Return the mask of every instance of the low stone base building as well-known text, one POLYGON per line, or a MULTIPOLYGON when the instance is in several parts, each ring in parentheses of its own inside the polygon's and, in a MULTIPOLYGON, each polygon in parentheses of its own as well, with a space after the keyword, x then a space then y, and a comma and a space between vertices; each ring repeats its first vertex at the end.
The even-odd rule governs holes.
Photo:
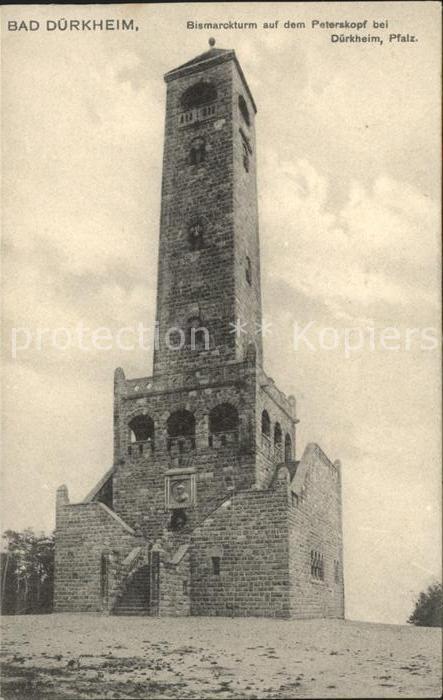
POLYGON ((165 75, 167 93, 157 298, 157 337, 153 376, 127 380, 122 369, 116 370, 114 385, 114 464, 82 503, 70 504, 66 486, 57 491, 55 583, 55 611, 100 611, 113 614, 308 617, 344 617, 343 559, 340 464, 331 462, 317 445, 310 444, 296 461, 296 402, 282 393, 263 369, 261 297, 256 180, 255 104, 234 51, 217 49, 211 44, 210 50, 165 75))

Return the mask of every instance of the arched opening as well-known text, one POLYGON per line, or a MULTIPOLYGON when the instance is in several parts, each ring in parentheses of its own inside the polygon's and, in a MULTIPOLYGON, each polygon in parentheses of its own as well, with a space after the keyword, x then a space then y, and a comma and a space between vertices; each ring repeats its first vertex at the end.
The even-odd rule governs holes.
POLYGON ((269 415, 267 411, 263 410, 261 418, 261 428, 262 436, 266 437, 269 441, 270 440, 271 430, 271 424, 269 415))
POLYGON ((209 417, 209 431, 208 442, 210 447, 218 447, 237 443, 238 437, 239 418, 237 409, 232 405, 228 403, 224 403, 214 407, 210 412, 209 417))
POLYGON ((292 441, 290 435, 287 433, 285 437, 285 461, 286 463, 291 461, 292 459, 292 441))
POLYGON ((197 137, 192 140, 191 144, 190 153, 190 164, 195 165, 201 163, 205 160, 206 152, 206 146, 205 139, 201 137, 197 137))
POLYGON ((178 410, 170 415, 167 421, 167 431, 168 435, 167 446, 169 451, 177 445, 179 452, 183 452, 189 449, 195 449, 195 417, 191 412, 184 410, 178 410))
POLYGON ((129 431, 129 439, 130 443, 128 447, 128 452, 130 455, 143 454, 146 449, 154 450, 154 432, 155 432, 153 419, 147 415, 137 415, 128 423, 129 431))
POLYGON ((214 83, 201 81, 192 85, 185 91, 181 97, 181 105, 184 110, 187 110, 212 102, 217 99, 217 91, 214 83))
POLYGON ((311 577, 317 580, 324 580, 324 559, 323 554, 318 552, 314 550, 311 550, 311 577))
POLYGON ((272 452, 271 429, 271 423, 269 415, 267 411, 263 410, 261 417, 261 446, 264 453, 269 459, 272 459, 272 452))
POLYGON ((138 415, 132 419, 129 423, 131 442, 147 441, 153 439, 154 435, 154 421, 147 415, 138 415))
POLYGON ((282 453, 282 430, 280 424, 277 422, 274 427, 274 449, 276 457, 281 461, 282 453))
POLYGON ((245 122, 249 127, 250 125, 250 120, 249 113, 246 102, 243 96, 239 94, 238 103, 240 111, 240 112, 245 122))

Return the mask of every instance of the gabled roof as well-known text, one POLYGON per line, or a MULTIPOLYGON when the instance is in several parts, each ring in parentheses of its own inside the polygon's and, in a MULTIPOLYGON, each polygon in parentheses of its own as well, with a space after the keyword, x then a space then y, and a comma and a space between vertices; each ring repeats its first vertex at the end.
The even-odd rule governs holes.
POLYGON ((183 68, 203 62, 216 57, 230 53, 229 50, 212 47, 210 49, 181 65, 169 72, 170 73, 180 70, 183 68))
POLYGON ((164 76, 164 81, 169 82, 179 77, 196 72, 198 72, 204 68, 208 67, 217 63, 221 63, 233 59, 248 94, 256 114, 257 110, 253 97, 246 80, 241 67, 234 50, 230 49, 225 49, 215 48, 211 43, 211 48, 203 53, 198 55, 187 62, 167 72, 164 76))
POLYGON ((114 471, 114 466, 112 466, 101 478, 94 487, 87 495, 82 502, 84 503, 88 503, 94 500, 95 496, 98 494, 101 489, 112 476, 114 471))

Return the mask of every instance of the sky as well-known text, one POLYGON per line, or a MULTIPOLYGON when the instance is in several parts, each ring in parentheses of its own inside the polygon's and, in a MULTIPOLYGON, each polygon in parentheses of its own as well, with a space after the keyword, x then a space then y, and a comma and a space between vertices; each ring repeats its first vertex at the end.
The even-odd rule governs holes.
POLYGON ((3 140, 3 367, 2 528, 53 529, 55 489, 66 482, 73 503, 82 499, 112 463, 113 370, 122 365, 128 378, 152 374, 152 352, 141 349, 52 348, 53 329, 109 328, 114 335, 121 327, 154 323, 165 97, 164 73, 206 50, 211 35, 221 47, 235 49, 258 108, 256 123, 263 313, 273 328, 264 342, 265 368, 285 393, 296 395, 299 416, 297 458, 308 442, 317 442, 332 459, 342 461, 346 615, 352 619, 404 624, 419 591, 441 577, 441 515, 440 304, 440 6, 437 2, 364 3, 224 3, 164 5, 12 6, 2 8, 3 140), (62 19, 133 19, 138 31, 45 31, 45 21, 62 19), (223 22, 230 20, 257 22, 258 29, 190 30, 186 21, 223 22), (384 43, 331 43, 330 33, 380 35, 384 43), (368 30, 310 28, 313 21, 368 21, 368 30), (38 31, 8 31, 8 22, 40 21, 38 31), (388 41, 389 33, 415 36, 417 41, 388 41), (287 20, 306 23, 305 29, 284 29, 287 20), (371 23, 388 20, 389 28, 377 31, 371 23), (308 325, 307 343, 295 331, 308 325), (278 21, 277 29, 264 29, 261 23, 278 21), (390 342, 379 340, 387 328, 390 342), (345 336, 357 348, 345 348, 345 336))

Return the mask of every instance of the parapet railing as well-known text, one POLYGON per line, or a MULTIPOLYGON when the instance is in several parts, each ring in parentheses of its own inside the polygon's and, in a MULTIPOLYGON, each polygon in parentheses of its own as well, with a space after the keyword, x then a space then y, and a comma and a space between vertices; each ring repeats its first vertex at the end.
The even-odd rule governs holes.
POLYGON ((167 437, 167 447, 168 451, 178 452, 179 454, 195 449, 196 445, 196 441, 195 436, 191 436, 179 435, 181 436, 167 437))
POLYGON ((149 440, 131 442, 128 446, 127 449, 128 454, 132 457, 137 457, 147 453, 152 453, 155 449, 155 444, 153 439, 147 439, 149 440))
POLYGON ((239 440, 239 432, 236 428, 236 430, 210 432, 208 436, 208 443, 209 447, 222 447, 226 446, 237 445, 239 440))

